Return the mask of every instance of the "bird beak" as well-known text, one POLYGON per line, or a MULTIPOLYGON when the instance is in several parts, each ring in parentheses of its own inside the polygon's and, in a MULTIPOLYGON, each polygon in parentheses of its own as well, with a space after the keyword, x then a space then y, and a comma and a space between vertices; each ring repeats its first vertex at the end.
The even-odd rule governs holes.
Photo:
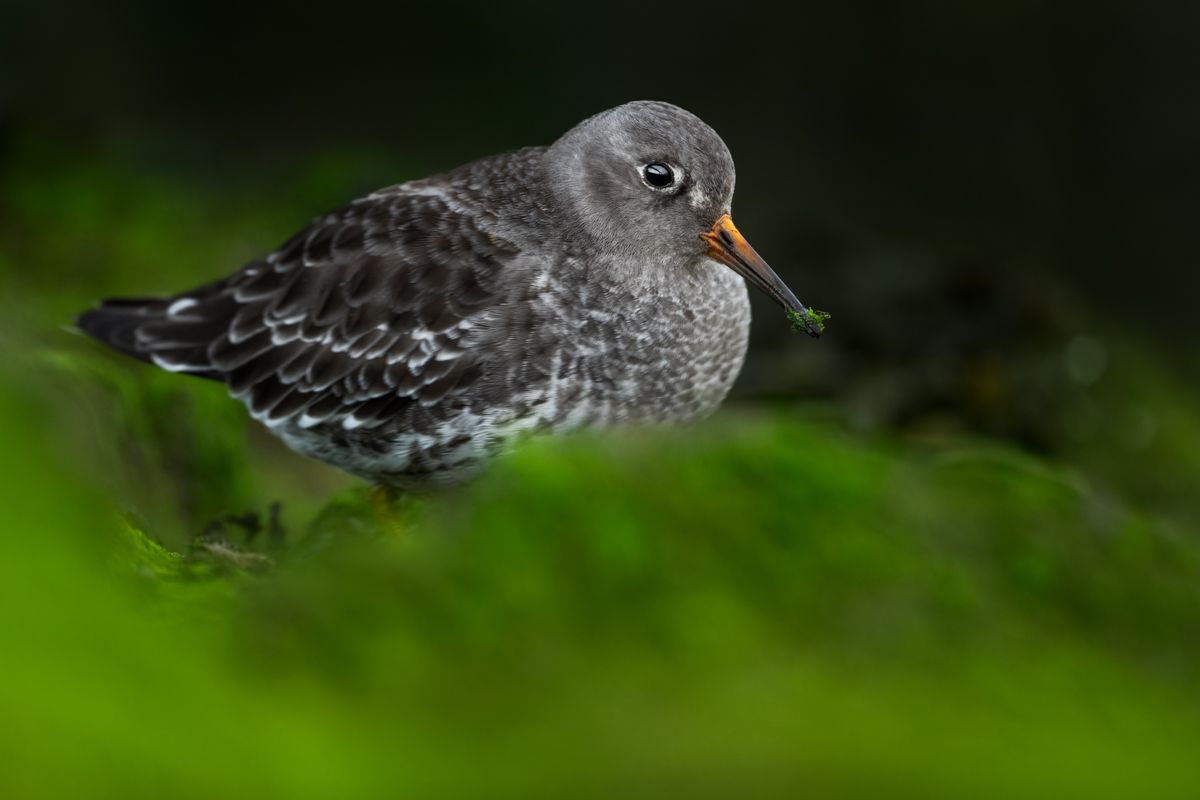
POLYGON ((730 215, 724 214, 716 221, 710 230, 699 236, 708 246, 708 256, 733 270, 747 280, 750 284, 763 291, 783 307, 793 319, 801 320, 806 333, 815 338, 820 337, 820 330, 808 317, 808 310, 736 228, 730 215))

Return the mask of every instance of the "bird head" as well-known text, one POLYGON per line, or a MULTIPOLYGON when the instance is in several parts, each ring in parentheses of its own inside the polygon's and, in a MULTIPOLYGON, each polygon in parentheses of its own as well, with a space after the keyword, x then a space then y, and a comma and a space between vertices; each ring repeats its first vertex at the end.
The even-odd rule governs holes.
POLYGON ((821 333, 810 312, 736 228, 730 214, 736 174, 730 151, 713 129, 691 113, 665 102, 641 101, 621 105, 585 120, 560 138, 547 152, 547 174, 553 191, 566 202, 578 232, 601 245, 602 251, 648 268, 693 267, 710 259, 731 269, 774 300, 813 337, 821 333))

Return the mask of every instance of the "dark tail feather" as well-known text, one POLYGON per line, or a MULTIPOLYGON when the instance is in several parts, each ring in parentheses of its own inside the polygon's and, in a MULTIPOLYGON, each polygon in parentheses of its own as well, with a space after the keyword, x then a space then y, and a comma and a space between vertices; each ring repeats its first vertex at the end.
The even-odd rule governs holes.
POLYGON ((164 316, 168 303, 162 299, 152 298, 122 298, 103 301, 100 306, 83 312, 76 320, 76 325, 86 334, 118 351, 148 363, 153 363, 149 353, 139 348, 136 335, 137 329, 144 323, 164 316))
POLYGON ((100 306, 83 312, 76 320, 76 325, 89 336, 124 354, 168 370, 217 379, 221 376, 211 369, 207 354, 210 343, 220 336, 227 327, 229 317, 223 313, 225 304, 219 296, 192 300, 180 311, 180 300, 189 300, 186 295, 173 298, 117 298, 103 301, 100 306))

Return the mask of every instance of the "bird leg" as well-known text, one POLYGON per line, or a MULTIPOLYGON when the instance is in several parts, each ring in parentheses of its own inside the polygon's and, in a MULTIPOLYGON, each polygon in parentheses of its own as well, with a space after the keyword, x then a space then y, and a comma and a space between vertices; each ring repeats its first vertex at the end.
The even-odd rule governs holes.
POLYGON ((402 494, 394 487, 385 485, 376 485, 369 490, 367 496, 368 504, 381 531, 387 534, 400 534, 404 532, 403 520, 398 504, 402 494))

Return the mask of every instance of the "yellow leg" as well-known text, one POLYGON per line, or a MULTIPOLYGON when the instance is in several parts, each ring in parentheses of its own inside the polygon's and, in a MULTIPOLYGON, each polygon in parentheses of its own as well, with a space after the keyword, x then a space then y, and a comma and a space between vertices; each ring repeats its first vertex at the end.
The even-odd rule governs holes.
POLYGON ((398 496, 396 490, 392 487, 381 485, 375 485, 368 492, 368 502, 374 512, 381 516, 387 515, 391 510, 398 496))
POLYGON ((368 503, 380 528, 384 533, 397 535, 404 532, 404 528, 397 504, 401 494, 393 487, 379 485, 371 488, 368 493, 368 503))

